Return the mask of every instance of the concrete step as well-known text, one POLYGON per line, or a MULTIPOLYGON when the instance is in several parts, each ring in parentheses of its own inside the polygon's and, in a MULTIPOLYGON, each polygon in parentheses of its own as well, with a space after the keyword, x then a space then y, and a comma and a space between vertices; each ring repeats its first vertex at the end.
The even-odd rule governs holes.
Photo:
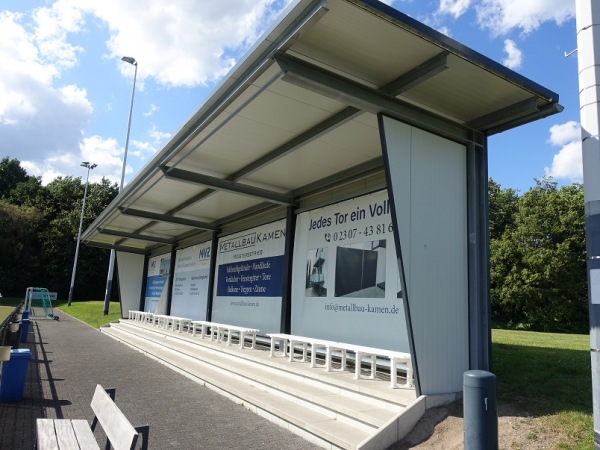
POLYGON ((308 440, 324 448, 334 448, 353 449, 377 430, 374 428, 367 432, 364 426, 341 420, 334 412, 328 414, 274 394, 273 392, 232 376, 227 372, 164 346, 156 342, 116 327, 102 328, 102 332, 146 354, 203 385, 213 388, 236 402, 302 436, 308 440))
POLYGON ((399 405, 405 406, 415 401, 415 389, 401 386, 396 389, 389 389, 389 375, 385 374, 381 379, 371 380, 366 378, 355 380, 351 371, 342 372, 338 371, 326 372, 322 369, 310 368, 309 363, 302 363, 297 358, 295 363, 289 363, 288 359, 280 356, 271 359, 267 348, 262 347, 263 351, 252 351, 246 347, 243 351, 239 351, 237 346, 228 346, 223 343, 216 343, 207 338, 203 339, 185 332, 180 333, 167 330, 150 325, 146 325, 131 321, 123 320, 116 326, 136 327, 147 332, 153 333, 164 338, 171 336, 210 349, 222 355, 228 355, 234 360, 247 359, 253 364, 258 358, 262 365, 275 368, 294 377, 300 375, 306 385, 313 381, 319 386, 330 385, 334 390, 343 389, 347 391, 349 396, 352 391, 358 394, 357 398, 364 398, 368 396, 384 402, 389 403, 390 407, 395 408, 399 405))
POLYGON ((414 389, 405 388, 393 389, 389 388, 389 378, 371 380, 367 379, 355 380, 351 371, 338 371, 326 372, 321 368, 311 368, 307 362, 290 362, 285 357, 270 357, 267 347, 260 349, 240 348, 236 345, 229 346, 222 342, 218 343, 186 332, 181 333, 127 320, 121 320, 101 329, 104 333, 142 352, 190 378, 213 389, 318 445, 325 448, 387 448, 376 444, 381 435, 397 433, 395 425, 404 413, 408 416, 415 415, 405 406, 414 404, 416 400, 414 389))
POLYGON ((255 350, 246 347, 241 352, 237 345, 228 346, 223 343, 217 343, 207 338, 203 339, 195 337, 188 333, 178 333, 156 327, 139 325, 125 321, 114 326, 136 327, 138 333, 149 333, 158 336, 162 339, 175 338, 175 342, 187 342, 193 345, 194 349, 201 346, 206 350, 239 362, 246 362, 255 366, 257 359, 263 367, 275 370, 283 376, 287 375, 295 380, 300 376, 304 384, 313 384, 317 386, 329 386, 335 391, 342 389, 346 390, 349 395, 356 393, 356 398, 372 397, 372 399, 389 404, 390 407, 395 408, 399 405, 403 406, 414 401, 414 389, 407 388, 389 389, 388 374, 384 375, 386 381, 365 379, 355 380, 352 371, 341 372, 341 371, 326 372, 322 369, 316 368, 310 368, 309 364, 300 362, 290 363, 287 357, 269 357, 268 347, 260 346, 255 350))
MULTIPOLYGON (((350 417, 352 422, 359 421, 368 426, 365 430, 370 431, 370 427, 380 427, 402 410, 404 405, 378 399, 368 395, 363 395, 331 384, 316 382, 303 376, 301 372, 284 370, 277 366, 263 364, 260 358, 251 361, 244 358, 233 358, 218 351, 224 344, 215 344, 218 350, 198 346, 198 338, 193 342, 187 342, 177 336, 173 339, 150 330, 137 328, 133 330, 140 336, 178 352, 199 360, 225 371, 231 372, 231 376, 245 379, 245 381, 271 391, 297 403, 306 403, 308 407, 325 409, 324 413, 335 412, 340 420, 349 422, 345 417, 350 417)), ((266 351, 246 349, 238 352, 250 357, 265 356, 266 351)), ((124 329, 132 329, 127 324, 115 326, 124 329)), ((296 367, 301 363, 290 364, 296 367)))

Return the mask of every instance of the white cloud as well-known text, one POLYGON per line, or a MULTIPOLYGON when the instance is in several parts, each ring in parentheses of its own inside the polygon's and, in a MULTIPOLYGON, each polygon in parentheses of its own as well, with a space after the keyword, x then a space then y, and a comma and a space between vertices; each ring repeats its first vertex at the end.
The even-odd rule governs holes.
MULTIPOLYGON (((122 149, 115 138, 100 136, 85 137, 85 132, 95 112, 86 90, 80 85, 61 82, 64 71, 77 69, 86 50, 81 45, 104 48, 105 58, 112 59, 124 76, 132 77, 131 66, 120 62, 121 55, 133 55, 139 62, 138 80, 143 87, 145 80, 151 79, 159 85, 170 87, 207 85, 215 82, 232 67, 237 57, 248 49, 267 25, 292 0, 224 0, 217 2, 196 2, 192 0, 148 0, 142 9, 136 0, 77 0, 52 0, 26 14, 0 10, 0 154, 18 158, 29 173, 41 176, 45 183, 59 175, 78 173, 80 161, 87 160, 98 163, 93 177, 105 175, 114 181, 120 180, 122 149), (89 42, 99 37, 106 41, 89 42)), ((148 142, 131 139, 131 154, 139 153, 143 159, 156 152, 170 135, 157 131, 155 127, 148 132, 148 142)), ((160 110, 153 103, 143 116, 149 116, 160 110)), ((106 109, 112 109, 112 101, 108 98, 106 109)))
POLYGON ((445 14, 453 16, 456 20, 458 18, 467 11, 471 3, 471 0, 440 0, 439 6, 437 12, 440 14, 445 14))
POLYGON ((574 121, 569 121, 563 124, 555 125, 550 128, 550 137, 548 142, 554 146, 561 147, 559 151, 554 155, 551 167, 545 167, 545 175, 558 179, 565 179, 571 181, 582 181, 583 175, 582 153, 581 142, 581 132, 580 125, 574 121))
MULTIPOLYGON (((90 182, 98 182, 103 176, 114 182, 119 182, 121 174, 123 149, 114 138, 105 139, 99 136, 90 136, 82 139, 77 151, 66 151, 49 155, 42 161, 22 160, 21 164, 30 175, 41 176, 43 184, 47 184, 58 176, 65 176, 69 175, 76 176, 84 169, 79 169, 80 162, 85 161, 98 165, 90 175, 90 182)), ((132 172, 132 168, 128 165, 126 172, 132 172)))
MULTIPOLYGON (((73 85, 54 86, 59 77, 61 69, 73 64, 75 51, 62 43, 66 37, 66 31, 78 29, 74 18, 66 21, 59 20, 60 13, 43 8, 33 15, 33 31, 28 32, 24 24, 26 16, 5 11, 0 13, 0 105, 0 155, 18 155, 19 160, 29 163, 23 167, 30 168, 33 174, 42 176, 45 181, 51 176, 61 173, 60 169, 53 171, 54 165, 64 166, 64 160, 58 163, 59 155, 68 155, 80 145, 83 130, 88 124, 93 110, 85 90, 73 85), (60 22, 61 33, 50 23, 54 20, 60 22), (44 166, 48 168, 47 174, 43 170, 44 166), (42 162, 46 159, 52 162, 42 162)), ((59 1, 57 7, 62 7, 59 1)))
MULTIPOLYGON (((137 0, 83 0, 78 3, 82 10, 99 18, 107 24, 110 34, 107 46, 110 57, 119 58, 123 55, 134 56, 139 63, 138 75, 142 80, 150 76, 163 85, 192 87, 212 83, 227 73, 235 63, 235 55, 251 46, 274 14, 278 14, 281 9, 280 3, 273 0, 228 0, 196 2, 189 0, 173 0, 169 2, 158 0, 147 1, 141 9, 137 0)), ((124 74, 128 73, 126 65, 119 65, 124 74)), ((291 0, 285 0, 283 4, 289 4, 291 0)))
POLYGON ((543 22, 552 21, 560 25, 570 19, 575 17, 575 2, 571 0, 481 0, 476 7, 477 19, 481 28, 488 29, 495 35, 503 35, 514 29, 518 29, 525 33, 531 32, 537 29, 543 22))
POLYGON ((83 12, 70 1, 58 0, 50 8, 46 7, 36 9, 33 14, 33 18, 35 23, 35 33, 34 37, 40 52, 40 56, 43 60, 56 65, 61 68, 68 68, 76 65, 78 54, 84 51, 81 47, 71 45, 67 40, 68 33, 76 33, 80 31, 84 21, 83 12))
POLYGON ((503 64, 509 68, 513 69, 517 69, 521 67, 523 57, 521 51, 513 40, 507 39, 504 42, 504 51, 507 55, 505 59, 503 60, 503 64))
POLYGON ((159 111, 160 109, 158 106, 153 103, 152 105, 151 103, 149 110, 143 113, 144 116, 148 117, 159 111))
POLYGON ((133 150, 129 151, 142 161, 146 161, 150 157, 154 155, 171 136, 171 133, 166 133, 158 130, 155 124, 153 124, 147 134, 150 138, 150 141, 142 141, 134 140, 130 143, 133 150))
POLYGON ((549 143, 555 146, 561 146, 576 140, 581 140, 581 129, 580 124, 574 121, 569 121, 559 125, 555 125, 550 128, 550 137, 548 140, 549 143))
POLYGON ((171 137, 171 133, 162 132, 157 129, 155 125, 153 125, 148 134, 153 140, 154 144, 158 146, 163 144, 171 137))

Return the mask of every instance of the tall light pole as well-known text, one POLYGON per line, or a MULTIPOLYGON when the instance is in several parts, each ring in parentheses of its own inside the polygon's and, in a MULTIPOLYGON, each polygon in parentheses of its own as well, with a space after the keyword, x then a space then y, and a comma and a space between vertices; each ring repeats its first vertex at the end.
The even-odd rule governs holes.
MULTIPOLYGON (((123 162, 122 171, 119 189, 120 193, 123 188, 127 157, 131 125, 133 108, 138 65, 137 61, 133 57, 123 56, 121 60, 133 65, 135 68, 133 83, 127 129, 123 162)), ((103 313, 107 315, 109 311, 110 299, 110 295, 112 290, 112 286, 115 258, 116 254, 114 249, 111 249, 109 263, 103 313)))
POLYGON ((70 288, 68 299, 68 306, 71 306, 73 295, 73 291, 76 274, 76 270, 77 266, 80 241, 82 229, 82 225, 84 214, 87 192, 90 169, 91 170, 98 166, 95 164, 91 164, 87 161, 81 163, 80 166, 88 168, 86 179, 83 198, 79 227, 77 239, 76 248, 73 267, 70 288))
POLYGON ((600 61, 600 4, 595 0, 576 0, 576 13, 580 108, 585 211, 586 221, 586 239, 589 311, 592 398, 594 449, 600 450, 600 183, 598 176, 600 169, 600 124, 599 120, 600 106, 600 78, 598 68, 600 61))

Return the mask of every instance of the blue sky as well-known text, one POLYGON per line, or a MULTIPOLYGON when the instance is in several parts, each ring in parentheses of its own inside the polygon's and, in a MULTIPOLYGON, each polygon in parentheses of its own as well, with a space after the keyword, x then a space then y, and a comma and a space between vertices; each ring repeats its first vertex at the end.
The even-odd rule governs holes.
MULTIPOLYGON (((230 0, 208 1, 176 0, 102 0, 3 0, 0 16, 0 157, 18 158, 31 175, 41 176, 44 184, 61 175, 85 176, 85 169, 79 165, 82 160, 99 164, 90 175, 90 181, 98 181, 103 175, 118 183, 120 178, 134 71, 134 67, 120 60, 122 56, 133 56, 138 62, 138 73, 125 182, 131 180, 152 157, 200 106, 221 79, 291 1, 287 0, 230 0)), ((577 67, 577 53, 564 57, 576 48, 575 0, 390 0, 386 3, 559 94, 565 112, 519 128, 493 136, 489 140, 489 175, 504 187, 526 192, 535 183, 533 179, 550 175, 561 184, 582 180, 577 67)))

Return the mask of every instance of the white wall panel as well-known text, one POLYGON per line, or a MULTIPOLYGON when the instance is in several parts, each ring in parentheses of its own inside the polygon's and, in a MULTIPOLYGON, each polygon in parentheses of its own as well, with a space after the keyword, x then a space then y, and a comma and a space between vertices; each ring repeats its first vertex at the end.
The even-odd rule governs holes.
POLYGON ((385 138, 391 175, 390 183, 394 199, 406 279, 414 343, 422 394, 457 392, 462 390, 462 373, 469 369, 468 356, 468 288, 466 147, 388 118, 383 118, 385 138))
POLYGON ((121 252, 116 252, 118 273, 119 286, 121 303, 121 311, 124 318, 127 317, 130 310, 139 310, 142 289, 142 285, 144 277, 144 265, 145 255, 121 252))

